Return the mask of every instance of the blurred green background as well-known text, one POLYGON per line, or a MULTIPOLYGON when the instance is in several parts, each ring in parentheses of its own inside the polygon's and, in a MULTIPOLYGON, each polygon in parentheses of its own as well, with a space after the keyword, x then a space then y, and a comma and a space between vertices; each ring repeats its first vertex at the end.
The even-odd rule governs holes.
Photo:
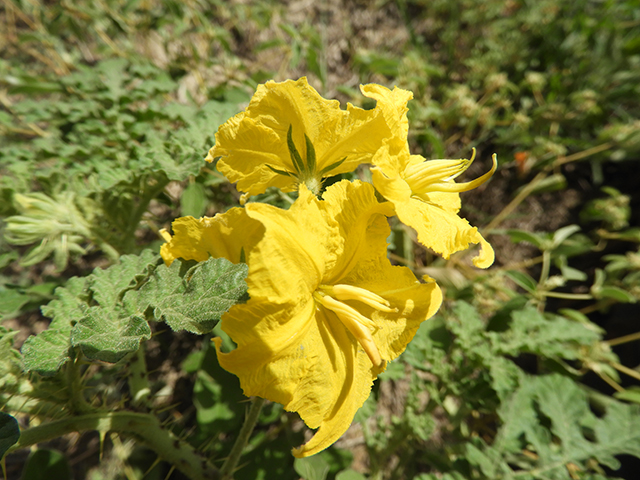
MULTIPOLYGON (((212 215, 237 205, 239 193, 204 159, 219 125, 244 108, 259 83, 303 76, 324 96, 370 108, 357 86, 370 82, 410 89, 410 140, 413 153, 430 158, 468 158, 473 146, 479 154, 466 179, 488 171, 490 154, 497 152, 500 168, 488 185, 462 195, 463 215, 480 228, 496 251, 496 264, 486 272, 471 268, 468 254, 444 262, 417 245, 413 231, 395 225, 390 248, 391 259, 438 279, 447 296, 440 314, 421 329, 402 359, 390 365, 345 437, 324 454, 295 464, 288 451, 302 440, 300 420, 274 405, 266 409, 247 461, 235 478, 324 479, 572 479, 633 478, 640 469, 639 363, 640 226, 640 0, 567 0, 225 1, 78 1, 2 0, 0 11, 0 301, 5 401, 21 381, 46 382, 20 373, 18 350, 28 335, 42 332, 50 322, 40 309, 68 279, 114 264, 121 255, 160 249, 159 231, 180 215, 212 215)), ((217 366, 207 338, 157 329, 146 347, 156 409, 186 440, 214 458, 224 458, 245 410, 236 380, 217 366)), ((34 460, 15 452, 7 459, 8 478, 20 478, 25 462, 24 479, 45 468, 61 468, 58 478, 114 479, 140 478, 154 462, 154 454, 124 438, 108 438, 101 461, 97 433, 58 440, 34 460)), ((87 390, 112 408, 126 408, 126 364, 102 368, 87 390)), ((184 478, 160 462, 144 478, 184 478)), ((283 207, 289 203, 278 191, 269 191, 258 199, 283 207)))

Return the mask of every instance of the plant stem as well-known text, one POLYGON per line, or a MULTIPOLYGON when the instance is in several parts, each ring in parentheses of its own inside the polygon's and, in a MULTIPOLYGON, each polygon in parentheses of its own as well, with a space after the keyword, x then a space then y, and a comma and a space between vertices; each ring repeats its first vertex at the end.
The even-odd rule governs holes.
POLYGON ((266 400, 257 396, 252 399, 251 407, 248 412, 243 425, 234 444, 230 453, 220 471, 222 480, 231 480, 233 477, 233 473, 246 446, 259 417, 262 408, 266 400))
POLYGON ((69 400, 69 406, 72 413, 77 414, 83 414, 88 413, 91 409, 86 401, 84 397, 83 390, 82 379, 79 368, 79 365, 81 353, 75 350, 71 359, 67 364, 66 377, 67 375, 67 385, 69 400))
POLYGON ((592 300, 593 296, 590 294, 577 294, 558 292, 544 292, 544 297, 549 297, 565 299, 580 300, 592 300))
POLYGON ((146 403, 151 392, 147 371, 145 356, 145 346, 144 341, 129 362, 129 371, 128 384, 132 402, 136 406, 141 406, 146 403))
POLYGON ((633 369, 627 367, 623 365, 616 362, 610 362, 610 365, 619 371, 638 380, 640 380, 640 373, 633 369))
POLYGON ((631 334, 605 341, 604 343, 608 344, 609 346, 613 346, 637 340, 640 340, 640 332, 636 332, 636 333, 631 334))
POLYGON ((22 431, 18 443, 10 448, 8 453, 73 432, 80 432, 96 430, 105 433, 110 431, 133 436, 152 449, 164 460, 170 463, 193 480, 216 480, 221 477, 219 471, 198 454, 192 446, 182 441, 170 432, 162 428, 158 420, 151 414, 128 412, 101 412, 69 417, 27 429, 22 431))
POLYGON ((541 269, 540 278, 538 283, 542 286, 547 280, 549 276, 550 268, 551 254, 549 250, 544 250, 542 253, 543 260, 541 269))

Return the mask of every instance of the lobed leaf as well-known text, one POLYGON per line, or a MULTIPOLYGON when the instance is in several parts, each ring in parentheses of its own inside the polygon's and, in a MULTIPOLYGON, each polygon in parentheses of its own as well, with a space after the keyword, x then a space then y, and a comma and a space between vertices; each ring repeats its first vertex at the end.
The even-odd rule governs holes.
POLYGON ((150 250, 145 250, 139 255, 123 255, 120 259, 118 264, 113 265, 106 269, 95 268, 90 277, 90 287, 93 293, 93 297, 102 307, 117 305, 126 290, 135 286, 136 277, 148 268, 157 264, 159 259, 158 255, 150 250))
POLYGON ((169 267, 160 266, 146 284, 137 293, 125 296, 125 303, 136 304, 138 309, 148 305, 153 307, 153 314, 157 321, 165 321, 174 331, 183 330, 200 334, 210 332, 226 311, 246 296, 247 287, 244 281, 249 268, 244 264, 235 265, 223 258, 214 259, 212 258, 193 267, 181 276, 182 264, 178 260, 169 267))
POLYGON ((29 337, 22 346, 23 361, 26 371, 36 371, 43 375, 53 375, 69 360, 70 336, 72 326, 81 320, 89 307, 87 300, 87 278, 73 277, 67 283, 65 287, 60 287, 55 290, 56 298, 41 309, 44 315, 53 319, 48 329, 35 336, 29 337))
POLYGON ((580 478, 597 478, 597 473, 593 471, 593 460, 615 470, 621 465, 615 457, 623 454, 640 455, 640 408, 636 405, 627 405, 616 401, 608 402, 605 415, 600 419, 592 413, 587 393, 570 378, 557 374, 536 377, 530 376, 523 378, 520 386, 501 405, 498 411, 502 424, 491 447, 479 439, 467 445, 467 459, 479 468, 486 477, 494 479, 511 478, 517 472, 518 478, 543 479, 571 479, 570 468, 582 473, 580 478))
POLYGON ((74 327, 71 333, 71 345, 80 347, 87 358, 111 363, 116 363, 122 359, 128 354, 138 350, 142 341, 151 339, 151 330, 144 316, 128 315, 123 316, 119 310, 114 308, 91 307, 84 318, 74 327))

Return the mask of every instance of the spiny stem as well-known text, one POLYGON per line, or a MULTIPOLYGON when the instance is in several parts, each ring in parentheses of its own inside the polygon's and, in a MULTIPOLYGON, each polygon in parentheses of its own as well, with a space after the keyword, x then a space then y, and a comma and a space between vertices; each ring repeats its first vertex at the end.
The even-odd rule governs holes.
POLYGON ((230 453, 220 471, 222 480, 231 480, 233 477, 233 473, 254 429, 265 401, 265 399, 258 397, 254 397, 242 427, 234 444, 230 453))
POLYGON ((100 432, 112 432, 133 436, 152 449, 164 460, 170 463, 192 480, 216 480, 220 478, 219 471, 198 454, 192 446, 182 441, 170 432, 162 428, 158 420, 153 415, 149 414, 130 412, 100 412, 85 415, 73 416, 23 430, 17 444, 11 447, 7 453, 39 443, 53 439, 72 432, 80 432, 96 430, 100 432))
POLYGON ((129 371, 128 384, 132 402, 135 406, 141 406, 146 403, 151 392, 147 371, 145 356, 145 344, 141 343, 139 348, 131 359, 129 365, 129 371))
POLYGON ((78 414, 88 413, 91 409, 85 399, 83 392, 82 377, 80 373, 79 365, 81 354, 80 352, 76 350, 67 364, 66 377, 67 375, 67 387, 69 399, 69 405, 72 412, 78 414))

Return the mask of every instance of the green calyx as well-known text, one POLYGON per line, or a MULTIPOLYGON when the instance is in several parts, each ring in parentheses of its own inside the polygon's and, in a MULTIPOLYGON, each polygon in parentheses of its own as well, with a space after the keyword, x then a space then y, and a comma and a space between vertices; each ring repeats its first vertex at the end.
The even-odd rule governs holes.
POLYGON ((317 172, 316 152, 313 144, 308 136, 304 133, 306 150, 304 159, 298 150, 292 138, 292 125, 290 125, 287 134, 287 143, 291 159, 295 172, 273 168, 271 165, 266 165, 270 170, 278 174, 292 177, 297 179, 300 184, 305 184, 309 190, 318 195, 322 185, 322 180, 329 172, 342 164, 346 160, 347 156, 317 172))

